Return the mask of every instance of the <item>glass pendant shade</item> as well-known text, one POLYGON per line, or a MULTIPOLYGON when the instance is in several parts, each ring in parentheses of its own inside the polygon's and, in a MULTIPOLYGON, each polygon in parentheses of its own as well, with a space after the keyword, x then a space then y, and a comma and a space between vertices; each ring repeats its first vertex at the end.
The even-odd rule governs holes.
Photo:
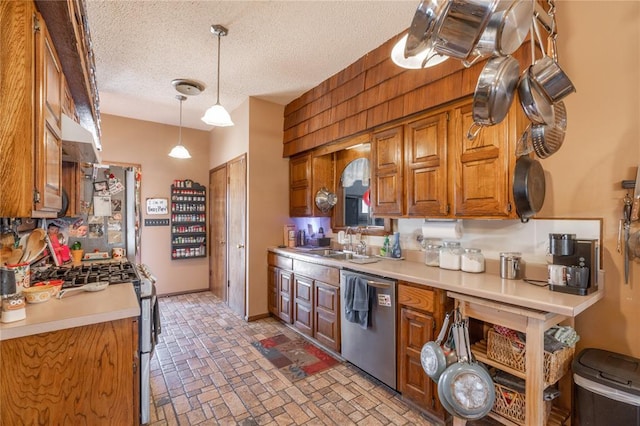
POLYGON ((431 45, 419 53, 413 56, 405 57, 405 48, 408 36, 409 35, 404 35, 396 44, 392 49, 391 58, 395 64, 403 68, 410 69, 415 69, 428 68, 439 64, 447 60, 449 56, 437 54, 431 45))
POLYGON ((207 110, 201 120, 207 124, 210 125, 221 127, 233 126, 234 125, 229 114, 223 106, 219 104, 215 104, 207 110))
POLYGON ((178 144, 170 150, 169 156, 173 158, 183 159, 187 159, 191 158, 191 156, 187 149, 182 145, 182 104, 186 97, 181 95, 177 95, 176 97, 180 102, 180 110, 179 133, 179 137, 178 144))
POLYGON ((169 156, 171 157, 181 159, 187 159, 191 158, 191 156, 187 149, 182 145, 177 145, 170 151, 169 156))

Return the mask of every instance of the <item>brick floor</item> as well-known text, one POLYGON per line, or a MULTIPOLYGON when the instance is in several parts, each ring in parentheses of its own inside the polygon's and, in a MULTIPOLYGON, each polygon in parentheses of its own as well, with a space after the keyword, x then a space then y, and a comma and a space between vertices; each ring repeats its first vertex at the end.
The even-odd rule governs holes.
POLYGON ((398 393, 346 362, 293 383, 286 378, 250 344, 255 341, 280 333, 294 338, 299 335, 272 317, 247 323, 209 292, 203 292, 160 298, 162 333, 151 364, 151 385, 152 391, 151 424, 156 425, 384 425, 432 425, 420 413, 403 402, 398 393))

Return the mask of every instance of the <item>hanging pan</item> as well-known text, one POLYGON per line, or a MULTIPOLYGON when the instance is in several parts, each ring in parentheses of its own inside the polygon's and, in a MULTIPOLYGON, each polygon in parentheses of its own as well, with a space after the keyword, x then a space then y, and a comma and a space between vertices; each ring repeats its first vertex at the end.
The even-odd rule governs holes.
POLYGON ((541 165, 538 161, 527 156, 522 156, 517 159, 514 172, 513 183, 513 195, 517 213, 523 223, 525 223, 541 209, 544 202, 545 194, 545 180, 544 171, 541 165))
POLYGON ((487 25, 474 50, 478 54, 482 56, 491 56, 495 55, 500 56, 511 54, 517 50, 524 41, 529 31, 529 24, 533 11, 532 2, 529 0, 501 0, 498 4, 496 10, 491 16, 487 25))
POLYGON ((448 0, 422 0, 419 5, 415 13, 408 31, 404 52, 404 57, 407 58, 418 55, 426 49, 431 49, 432 45, 432 35, 436 25, 446 5, 448 0))
POLYGON ((561 101, 555 105, 555 121, 553 125, 539 124, 533 124, 529 125, 521 137, 516 148, 516 156, 526 155, 533 151, 539 158, 543 159, 547 158, 559 150, 564 140, 567 124, 567 118, 565 104, 561 101))
POLYGON ((495 387, 492 379, 486 368, 474 360, 469 347, 468 326, 467 321, 463 320, 457 329, 458 335, 459 353, 461 357, 459 361, 447 368, 438 381, 438 392, 441 402, 444 398, 453 411, 453 415, 468 420, 476 420, 486 416, 493 407, 495 400, 495 387))
POLYGON ((435 341, 430 341, 424 344, 421 350, 421 364, 426 374, 433 380, 437 382, 438 379, 447 366, 447 357, 441 345, 448 330, 449 329, 450 313, 447 313, 444 319, 440 332, 435 341))
POLYGON ((478 80, 474 94, 473 103, 473 123, 467 133, 467 138, 471 140, 475 139, 483 127, 497 124, 504 120, 513 101, 520 71, 519 63, 513 56, 506 56, 494 57, 488 60, 483 69, 478 80))

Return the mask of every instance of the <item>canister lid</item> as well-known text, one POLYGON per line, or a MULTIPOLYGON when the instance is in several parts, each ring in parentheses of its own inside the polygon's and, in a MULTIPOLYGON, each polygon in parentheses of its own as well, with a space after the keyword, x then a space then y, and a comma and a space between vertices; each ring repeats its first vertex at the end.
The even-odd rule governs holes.
POLYGON ((501 259, 502 257, 510 259, 521 258, 522 255, 521 252, 501 252, 500 255, 501 259))

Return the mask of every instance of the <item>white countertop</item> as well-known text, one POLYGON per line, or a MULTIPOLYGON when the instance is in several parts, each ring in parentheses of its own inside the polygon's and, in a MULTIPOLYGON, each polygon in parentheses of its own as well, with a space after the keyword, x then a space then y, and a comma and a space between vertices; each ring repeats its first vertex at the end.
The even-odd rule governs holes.
POLYGON ((43 303, 26 305, 26 319, 10 323, 0 323, 0 341, 54 331, 139 316, 140 309, 133 285, 129 283, 109 285, 105 290, 96 292, 77 291, 66 294, 62 299, 53 298, 43 303))
POLYGON ((575 295, 551 291, 546 287, 539 287, 520 280, 501 279, 499 275, 488 273, 470 273, 448 270, 427 266, 423 263, 404 260, 390 260, 382 259, 377 263, 358 264, 343 260, 337 260, 309 255, 293 249, 271 248, 272 252, 298 259, 340 268, 353 270, 378 275, 384 277, 420 284, 503 303, 573 317, 578 315, 604 297, 604 274, 600 270, 598 290, 586 296, 575 295))

